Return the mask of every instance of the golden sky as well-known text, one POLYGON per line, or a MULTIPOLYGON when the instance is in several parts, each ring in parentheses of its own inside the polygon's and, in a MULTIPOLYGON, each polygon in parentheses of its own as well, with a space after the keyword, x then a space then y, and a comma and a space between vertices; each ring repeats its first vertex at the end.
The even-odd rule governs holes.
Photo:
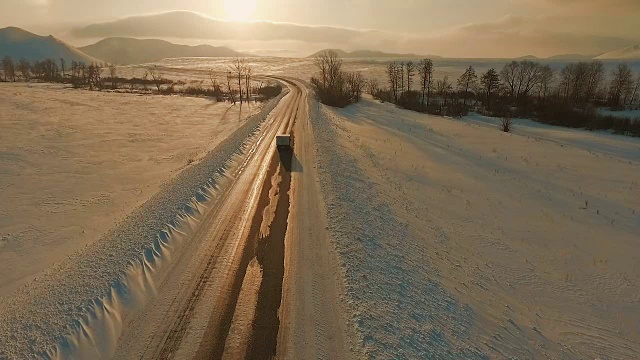
MULTIPOLYGON (((396 52, 408 52, 456 57, 509 57, 527 55, 547 56, 571 53, 596 54, 640 43, 640 0, 367 0, 108 0, 0 0, 0 27, 17 26, 45 35, 51 33, 73 44, 82 45, 105 36, 160 37, 183 43, 204 43, 229 45, 239 50, 264 48, 287 49, 303 53, 327 47, 337 47, 349 50, 362 48, 396 52), (163 14, 164 27, 145 26, 148 31, 141 35, 138 29, 127 28, 121 19, 132 16, 156 14, 173 11, 188 11, 215 22, 207 31, 169 33, 165 30, 185 28, 183 12, 169 18, 163 14), (260 35, 254 32, 255 26, 235 26, 233 31, 218 31, 226 23, 218 21, 266 21, 277 24, 263 24, 260 35), (100 31, 82 31, 83 27, 97 23, 108 23, 100 31)), ((144 20, 152 23, 154 16, 147 16, 144 20)))

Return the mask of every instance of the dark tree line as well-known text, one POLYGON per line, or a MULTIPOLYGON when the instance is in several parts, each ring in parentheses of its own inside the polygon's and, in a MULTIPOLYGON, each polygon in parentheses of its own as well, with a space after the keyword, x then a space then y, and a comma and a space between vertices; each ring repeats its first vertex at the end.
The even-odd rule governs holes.
POLYGON ((527 117, 543 122, 572 127, 583 127, 591 129, 612 129, 618 132, 640 135, 640 122, 598 115, 596 111, 597 107, 608 107, 613 110, 623 110, 638 105, 640 94, 640 74, 634 74, 627 64, 619 64, 608 76, 601 61, 588 61, 568 64, 559 71, 554 71, 550 66, 527 60, 509 62, 499 70, 492 68, 479 75, 471 65, 454 83, 447 76, 434 80, 434 69, 432 60, 424 59, 416 65, 412 62, 389 63, 385 69, 389 87, 381 88, 377 80, 371 80, 367 86, 367 91, 376 98, 394 103, 407 109, 441 115, 462 116, 471 110, 497 117, 527 117), (417 91, 412 87, 416 73, 419 77, 417 91))
POLYGON ((314 63, 318 71, 317 75, 311 78, 311 82, 320 101, 324 104, 332 106, 341 107, 360 101, 362 92, 364 91, 366 83, 363 76, 360 72, 347 72, 343 70, 343 62, 335 51, 329 50, 319 55, 314 59, 314 63))
POLYGON ((11 57, 6 56, 0 60, 0 81, 30 81, 34 80, 70 84, 75 88, 85 88, 90 90, 117 89, 121 88, 130 91, 152 91, 156 93, 165 95, 178 94, 213 97, 220 101, 230 100, 235 104, 237 98, 241 102, 248 101, 252 98, 256 101, 267 100, 280 94, 283 88, 279 85, 264 85, 263 81, 256 87, 254 83, 252 67, 242 58, 236 58, 228 68, 227 77, 227 87, 216 79, 216 74, 212 69, 209 73, 210 87, 203 85, 204 79, 195 85, 188 85, 183 81, 175 81, 165 78, 161 68, 154 66, 148 68, 141 77, 124 78, 118 76, 118 67, 114 64, 94 63, 88 64, 78 61, 73 61, 69 64, 62 58, 57 61, 50 59, 31 62, 23 58, 16 63, 11 57))
POLYGON ((61 58, 57 61, 53 59, 47 59, 40 61, 35 61, 31 62, 23 57, 16 62, 9 56, 5 56, 2 60, 1 67, 3 81, 11 81, 15 82, 19 78, 23 81, 30 81, 33 79, 49 82, 54 82, 69 83, 80 86, 88 86, 92 88, 102 89, 104 85, 101 79, 101 74, 105 64, 93 63, 88 65, 82 62, 73 61, 70 68, 67 67, 67 63, 65 59, 61 58))

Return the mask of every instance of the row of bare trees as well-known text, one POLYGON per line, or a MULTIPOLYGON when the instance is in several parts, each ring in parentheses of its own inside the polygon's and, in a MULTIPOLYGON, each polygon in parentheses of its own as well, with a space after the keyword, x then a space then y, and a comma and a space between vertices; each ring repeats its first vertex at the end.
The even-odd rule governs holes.
POLYGON ((627 63, 620 63, 612 71, 607 82, 604 64, 598 60, 573 63, 568 64, 558 72, 554 71, 549 65, 543 65, 531 61, 525 60, 520 62, 514 61, 505 65, 500 73, 500 79, 506 89, 506 95, 512 104, 519 106, 528 106, 537 101, 538 106, 544 105, 549 96, 568 105, 580 108, 591 106, 608 106, 615 109, 620 109, 632 106, 638 99, 638 91, 640 87, 640 72, 636 77, 627 63))
MULTIPOLYGON (((394 62, 388 64, 386 68, 391 97, 397 102, 401 100, 404 94, 409 94, 413 92, 414 77, 417 73, 419 77, 418 81, 420 97, 423 103, 429 104, 431 95, 431 91, 434 87, 433 80, 434 69, 432 60, 428 59, 423 59, 416 63, 409 61, 406 63, 402 62, 398 63, 394 62)), ((374 82, 375 86, 369 88, 369 92, 372 94, 380 90, 378 85, 377 80, 370 80, 374 82)))
POLYGON ((4 81, 17 81, 19 77, 24 81, 29 81, 33 79, 37 79, 50 82, 69 82, 76 86, 88 86, 92 89, 96 88, 101 89, 103 86, 101 79, 103 64, 94 63, 89 65, 81 62, 71 61, 71 68, 67 68, 67 63, 65 59, 61 58, 57 61, 53 59, 47 59, 40 61, 35 61, 31 62, 22 57, 16 64, 11 57, 5 56, 1 62, 4 81))
POLYGON ((227 75, 226 90, 222 81, 218 83, 217 72, 212 69, 209 74, 210 87, 203 86, 204 80, 195 85, 188 85, 183 81, 175 82, 165 78, 162 68, 155 66, 147 68, 141 77, 126 78, 118 77, 118 67, 114 64, 93 63, 89 64, 78 61, 72 61, 68 66, 66 61, 61 58, 58 62, 52 59, 30 62, 24 58, 15 63, 11 57, 5 56, 0 62, 0 81, 30 81, 34 79, 43 81, 68 83, 77 88, 87 88, 91 90, 102 90, 106 88, 117 89, 124 86, 132 91, 149 91, 149 87, 159 94, 171 94, 180 93, 188 95, 214 97, 219 100, 227 99, 235 104, 236 101, 247 102, 251 100, 268 99, 278 95, 282 90, 281 86, 272 84, 264 85, 261 81, 258 86, 254 84, 253 70, 245 58, 235 57, 226 69, 227 75))
POLYGON ((360 101, 362 93, 367 85, 363 75, 359 72, 348 72, 343 69, 343 62, 335 51, 329 50, 319 55, 314 59, 314 63, 318 71, 316 75, 311 78, 311 82, 320 101, 327 105, 339 107, 343 107, 360 101))
POLYGON ((414 107, 426 110, 430 108, 431 91, 433 90, 440 103, 446 106, 451 98, 456 98, 454 104, 461 102, 464 109, 470 104, 476 105, 480 102, 489 113, 495 109, 513 106, 525 109, 544 105, 551 96, 555 102, 560 101, 568 105, 583 108, 587 106, 608 106, 615 109, 627 108, 638 102, 640 94, 640 74, 635 75, 627 64, 621 63, 611 73, 607 84, 604 64, 599 61, 581 62, 568 64, 558 73, 548 65, 527 60, 510 62, 504 65, 500 72, 492 68, 479 76, 473 67, 469 66, 457 80, 456 84, 452 83, 447 76, 433 81, 433 62, 425 58, 416 64, 410 61, 397 63, 393 62, 387 65, 386 72, 390 88, 381 89, 376 79, 371 80, 367 88, 370 93, 402 105, 408 98, 419 101, 414 107), (416 71, 419 76, 420 91, 423 96, 415 97, 412 86, 416 71))
MULTIPOLYGON (((415 64, 411 61, 387 64, 386 71, 389 88, 381 88, 377 80, 370 80, 366 90, 375 97, 393 102, 402 107, 413 110, 439 114, 458 116, 466 114, 471 108, 495 116, 519 116, 549 120, 554 117, 570 118, 563 125, 593 127, 593 123, 602 122, 596 127, 603 128, 622 122, 617 120, 605 119, 607 124, 595 113, 595 108, 607 106, 616 110, 630 108, 640 100, 640 74, 635 75, 627 64, 620 63, 611 72, 608 77, 603 63, 599 61, 587 61, 568 64, 559 71, 555 71, 551 66, 527 60, 508 62, 498 72, 494 67, 479 75, 472 66, 468 66, 454 84, 447 75, 434 81, 433 76, 434 69, 432 60, 425 59, 415 64), (415 91, 413 86, 416 73, 419 77, 419 87, 415 91), (432 90, 436 101, 432 101, 432 90)), ((618 127, 624 129, 634 128, 633 133, 637 131, 632 123, 628 126, 624 124, 618 127)))

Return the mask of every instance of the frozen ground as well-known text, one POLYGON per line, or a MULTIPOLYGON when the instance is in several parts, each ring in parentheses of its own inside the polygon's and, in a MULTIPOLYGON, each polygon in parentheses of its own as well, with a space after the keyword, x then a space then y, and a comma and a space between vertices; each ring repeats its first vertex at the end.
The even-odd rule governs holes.
POLYGON ((158 191, 160 185, 196 162, 242 124, 247 117, 259 109, 253 104, 244 108, 197 98, 154 96, 143 96, 74 90, 46 84, 0 84, 0 199, 0 296, 6 296, 50 266, 98 239, 103 233, 158 191))
POLYGON ((419 114, 369 100, 342 110, 311 106, 321 187, 326 201, 328 228, 340 261, 346 290, 345 299, 353 315, 351 321, 369 358, 491 359, 495 358, 632 359, 640 358, 640 186, 639 139, 516 122, 515 134, 504 134, 484 121, 457 120, 419 114))

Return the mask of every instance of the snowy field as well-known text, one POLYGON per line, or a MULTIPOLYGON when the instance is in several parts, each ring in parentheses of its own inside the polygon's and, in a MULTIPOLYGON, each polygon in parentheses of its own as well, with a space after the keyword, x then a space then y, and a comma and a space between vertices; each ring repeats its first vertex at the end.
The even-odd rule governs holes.
MULTIPOLYGON (((184 79, 197 79, 209 82, 208 72, 213 69, 217 74, 218 80, 224 82, 232 60, 231 58, 170 58, 151 64, 132 66, 123 68, 124 77, 134 74, 141 76, 147 67, 156 65, 166 70, 167 77, 173 80, 184 79)), ((263 75, 283 75, 308 80, 317 71, 311 58, 250 57, 246 61, 254 68, 254 74, 263 75)), ((435 78, 440 79, 447 75, 453 83, 471 64, 479 75, 491 68, 499 70, 512 59, 444 59, 434 58, 435 78)), ((344 69, 348 71, 362 71, 367 79, 374 78, 378 80, 382 87, 386 87, 388 83, 386 72, 387 64, 392 61, 408 61, 408 59, 363 58, 359 59, 343 59, 344 69)), ((577 60, 558 60, 540 59, 535 61, 549 65, 558 72, 569 63, 577 62, 577 60)), ((603 61, 606 75, 609 76, 620 61, 615 60, 603 61)), ((635 72, 640 71, 640 61, 625 61, 635 72)), ((420 59, 410 59, 415 62, 420 59)))
MULTIPOLYGON (((626 160, 640 161, 640 139, 627 136, 616 135, 606 131, 586 131, 582 129, 575 129, 550 125, 545 124, 526 119, 512 119, 514 128, 512 133, 532 138, 550 141, 563 145, 567 145, 589 151, 594 151, 597 153, 610 155, 616 158, 626 160)), ((465 121, 498 129, 501 125, 501 119, 479 115, 472 112, 470 115, 463 117, 465 121)))
POLYGON ((552 127, 516 120, 514 134, 502 133, 486 119, 457 120, 415 113, 365 99, 362 103, 338 111, 312 104, 312 119, 316 140, 321 184, 327 207, 328 227, 342 265, 346 302, 350 310, 352 323, 369 358, 506 359, 640 359, 640 162, 640 139, 552 127))
POLYGON ((251 104, 242 108, 199 98, 131 95, 67 89, 57 85, 37 84, 5 84, 0 85, 0 199, 0 296, 5 296, 35 277, 44 269, 93 242, 156 192, 162 184, 202 158, 208 151, 216 146, 232 131, 239 127, 249 115, 259 110, 259 105, 251 104))

